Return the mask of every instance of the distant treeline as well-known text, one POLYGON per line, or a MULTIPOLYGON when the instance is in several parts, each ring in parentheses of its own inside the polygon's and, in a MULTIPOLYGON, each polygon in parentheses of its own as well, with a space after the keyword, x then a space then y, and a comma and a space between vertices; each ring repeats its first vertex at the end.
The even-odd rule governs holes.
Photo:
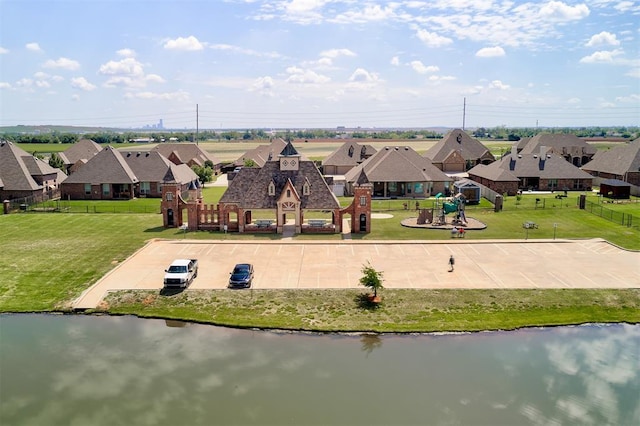
MULTIPOLYGON (((72 144, 81 139, 90 139, 100 144, 117 144, 135 142, 146 139, 150 142, 195 142, 216 140, 227 141, 268 140, 274 138, 311 140, 316 139, 329 139, 345 137, 364 139, 404 140, 415 139, 440 139, 445 134, 429 130, 377 130, 343 131, 316 129, 270 132, 252 129, 244 131, 219 131, 205 130, 197 132, 149 131, 132 131, 122 132, 110 131, 87 133, 82 134, 56 131, 35 133, 5 132, 0 133, 0 139, 16 143, 33 144, 72 144)), ((640 127, 596 127, 574 128, 510 128, 501 126, 492 128, 479 128, 467 131, 474 138, 515 141, 541 133, 570 134, 585 138, 614 137, 632 140, 640 137, 640 127)))

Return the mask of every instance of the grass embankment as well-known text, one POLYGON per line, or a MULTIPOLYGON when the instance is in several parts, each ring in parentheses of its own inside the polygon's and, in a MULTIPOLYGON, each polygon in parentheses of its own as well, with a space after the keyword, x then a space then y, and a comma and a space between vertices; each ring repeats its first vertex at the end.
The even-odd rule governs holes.
POLYGON ((168 319, 177 319, 235 327, 320 331, 422 332, 512 329, 531 326, 567 325, 594 322, 640 322, 640 289, 622 290, 423 290, 382 290, 383 302, 375 306, 368 302, 364 291, 354 290, 192 290, 169 296, 162 296, 152 291, 128 291, 109 294, 102 306, 107 312, 168 319))
MULTIPOLYGON (((359 300, 363 290, 230 291, 189 291, 169 297, 162 297, 156 292, 131 292, 115 293, 108 298, 109 312, 198 321, 234 326, 313 330, 446 331, 497 329, 590 322, 639 322, 640 304, 638 290, 485 290, 383 290, 384 302, 378 309, 370 309, 359 300)), ((68 311, 71 303, 83 291, 152 238, 183 239, 183 232, 176 229, 163 229, 160 214, 99 214, 19 213, 0 216, 3 250, 0 260, 0 312, 35 312, 68 311)), ((528 238, 567 238, 604 238, 628 249, 640 250, 640 231, 610 222, 575 207, 575 199, 558 200, 550 196, 525 196, 516 204, 515 196, 507 198, 504 212, 496 213, 484 202, 476 207, 468 205, 467 214, 487 224, 487 230, 467 232, 469 239, 524 239, 523 221, 535 221, 540 228, 529 231, 528 238), (545 208, 535 208, 535 198, 545 197, 545 208)), ((374 210, 392 214, 392 219, 374 219, 372 234, 352 236, 368 240, 436 240, 449 238, 448 232, 401 227, 402 218, 416 216, 415 210, 404 210, 402 200, 385 200, 374 202, 374 210)), ((188 232, 188 238, 208 240, 223 239, 263 240, 281 238, 275 234, 250 235, 224 234, 217 232, 188 232)), ((100 211, 102 204, 121 207, 130 212, 129 204, 149 203, 149 199, 96 203, 96 211, 100 211)), ((639 217, 640 204, 606 206, 613 209, 623 208, 639 217)), ((219 188, 207 189, 210 204, 223 191, 219 188)), ((307 238, 339 239, 339 236, 301 236, 295 237, 302 241, 307 238)))

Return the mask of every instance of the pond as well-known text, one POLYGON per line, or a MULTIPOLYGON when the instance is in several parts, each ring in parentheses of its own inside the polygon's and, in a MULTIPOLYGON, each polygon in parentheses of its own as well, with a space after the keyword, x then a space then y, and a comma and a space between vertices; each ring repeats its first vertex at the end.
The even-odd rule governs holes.
POLYGON ((132 317, 37 315, 0 315, 0 425, 254 425, 342 425, 404 424, 579 425, 640 425, 640 325, 594 325, 466 334, 418 335, 354 335, 285 333, 232 329, 172 321, 139 319, 132 317))

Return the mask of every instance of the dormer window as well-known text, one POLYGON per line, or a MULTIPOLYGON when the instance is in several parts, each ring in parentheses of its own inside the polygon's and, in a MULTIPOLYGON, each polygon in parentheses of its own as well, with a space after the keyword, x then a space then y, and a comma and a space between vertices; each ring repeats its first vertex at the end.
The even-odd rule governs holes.
POLYGON ((360 156, 361 158, 365 158, 366 156, 366 147, 364 146, 362 146, 360 156))
POLYGON ((303 186, 303 195, 308 196, 310 192, 310 187, 309 182, 305 182, 303 186))
POLYGON ((273 181, 272 180, 269 184, 268 189, 268 195, 271 196, 275 196, 275 185, 273 181))
POLYGON ((349 147, 348 154, 349 157, 352 157, 354 152, 354 148, 353 145, 349 147))

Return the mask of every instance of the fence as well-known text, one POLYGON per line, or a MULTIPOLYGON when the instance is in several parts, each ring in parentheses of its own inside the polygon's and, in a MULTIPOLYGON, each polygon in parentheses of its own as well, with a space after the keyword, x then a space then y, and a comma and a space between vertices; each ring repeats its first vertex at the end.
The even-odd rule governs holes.
POLYGON ((585 210, 589 212, 605 219, 611 222, 619 224, 623 226, 636 229, 640 228, 640 218, 630 214, 609 209, 599 204, 587 201, 585 203, 585 210))
POLYGON ((18 211, 64 213, 86 213, 97 214, 101 213, 122 214, 138 214, 161 213, 160 202, 156 199, 155 205, 148 203, 135 203, 115 201, 89 202, 76 201, 54 200, 17 204, 13 210, 18 211))

